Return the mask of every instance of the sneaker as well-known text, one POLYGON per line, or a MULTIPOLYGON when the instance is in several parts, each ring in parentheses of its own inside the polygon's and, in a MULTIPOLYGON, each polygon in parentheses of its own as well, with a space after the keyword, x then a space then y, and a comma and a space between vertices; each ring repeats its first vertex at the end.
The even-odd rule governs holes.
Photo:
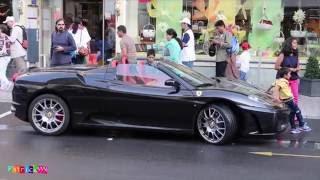
POLYGON ((303 127, 299 127, 300 132, 301 131, 308 132, 312 130, 309 126, 305 125, 303 127))
POLYGON ((293 134, 299 134, 301 131, 297 128, 293 129, 291 129, 290 133, 293 134))

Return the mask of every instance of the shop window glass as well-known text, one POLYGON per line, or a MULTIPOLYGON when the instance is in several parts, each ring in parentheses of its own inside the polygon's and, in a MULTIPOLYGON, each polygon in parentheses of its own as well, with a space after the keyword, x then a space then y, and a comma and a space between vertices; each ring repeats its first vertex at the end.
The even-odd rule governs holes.
MULTIPOLYGON (((293 36, 297 37, 299 41, 299 47, 300 57, 306 57, 316 53, 320 54, 319 40, 320 34, 320 5, 318 0, 258 0, 201 0, 182 0, 182 7, 181 11, 174 12, 182 17, 190 17, 192 25, 191 26, 195 36, 196 50, 197 57, 204 57, 208 58, 208 49, 212 38, 215 31, 214 24, 217 20, 221 19, 225 21, 229 31, 237 37, 239 42, 246 40, 250 42, 252 57, 261 56, 267 59, 273 59, 274 56, 277 56, 282 47, 284 40, 293 36), (293 19, 294 13, 301 8, 305 15, 300 28, 300 24, 293 19), (295 33, 294 31, 300 31, 295 33)), ((148 7, 152 9, 156 9, 151 2, 156 2, 160 0, 146 1, 139 1, 139 13, 138 26, 140 39, 140 43, 137 47, 138 51, 144 52, 152 46, 159 47, 158 41, 159 35, 157 32, 154 38, 144 38, 143 33, 144 25, 151 23, 156 30, 164 27, 158 27, 158 18, 156 14, 151 13, 165 13, 165 11, 148 11, 148 7)), ((181 32, 178 32, 178 36, 181 36, 181 32)))

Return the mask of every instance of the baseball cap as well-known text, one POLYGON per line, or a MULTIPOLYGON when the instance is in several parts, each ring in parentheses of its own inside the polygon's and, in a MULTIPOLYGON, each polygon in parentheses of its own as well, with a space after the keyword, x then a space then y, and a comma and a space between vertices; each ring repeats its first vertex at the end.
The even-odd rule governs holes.
POLYGON ((10 22, 15 22, 15 20, 13 16, 7 16, 5 21, 2 23, 6 23, 12 21, 10 22))
POLYGON ((185 24, 191 25, 191 22, 189 18, 185 18, 181 21, 179 22, 182 23, 187 23, 185 24))
POLYGON ((241 44, 241 48, 244 50, 247 50, 251 48, 249 43, 248 42, 244 42, 241 44))

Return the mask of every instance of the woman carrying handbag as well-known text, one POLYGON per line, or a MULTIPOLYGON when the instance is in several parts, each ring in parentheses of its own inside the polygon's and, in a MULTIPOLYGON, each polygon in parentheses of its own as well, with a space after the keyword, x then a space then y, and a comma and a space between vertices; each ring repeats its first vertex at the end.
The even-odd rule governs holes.
POLYGON ((91 38, 86 27, 84 25, 83 27, 82 21, 80 18, 76 18, 69 31, 69 33, 71 33, 73 37, 77 47, 77 50, 74 52, 72 60, 73 64, 86 64, 88 55, 89 55, 90 51, 90 42, 91 38))

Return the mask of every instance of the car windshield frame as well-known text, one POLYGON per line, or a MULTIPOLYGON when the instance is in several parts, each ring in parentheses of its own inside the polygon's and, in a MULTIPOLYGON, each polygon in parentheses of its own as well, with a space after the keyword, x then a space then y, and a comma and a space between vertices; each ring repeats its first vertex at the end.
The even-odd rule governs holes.
POLYGON ((190 85, 194 87, 198 87, 213 86, 216 84, 216 81, 205 76, 183 65, 172 62, 166 60, 164 61, 159 61, 159 64, 163 66, 163 67, 171 72, 175 75, 180 78, 184 81, 190 85))

